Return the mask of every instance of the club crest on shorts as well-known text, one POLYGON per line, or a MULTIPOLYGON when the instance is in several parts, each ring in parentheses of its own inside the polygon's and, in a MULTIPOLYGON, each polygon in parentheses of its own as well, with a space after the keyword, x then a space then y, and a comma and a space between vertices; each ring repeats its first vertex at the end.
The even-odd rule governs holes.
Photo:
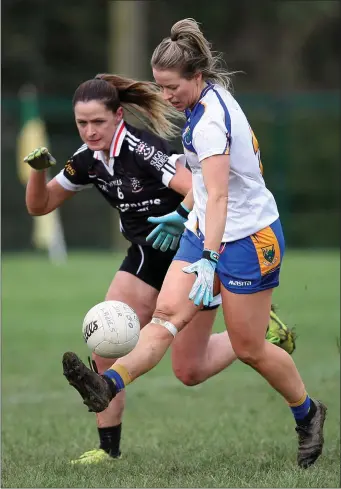
POLYGON ((271 264, 275 263, 276 260, 277 262, 277 259, 275 259, 275 248, 273 243, 272 245, 266 246, 261 248, 265 260, 271 264))

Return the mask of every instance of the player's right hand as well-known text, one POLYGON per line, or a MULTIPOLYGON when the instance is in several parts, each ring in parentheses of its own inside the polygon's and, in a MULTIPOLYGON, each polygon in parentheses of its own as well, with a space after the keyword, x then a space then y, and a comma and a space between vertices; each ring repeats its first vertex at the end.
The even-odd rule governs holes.
POLYGON ((43 170, 55 165, 57 160, 51 155, 46 147, 41 147, 36 149, 30 153, 24 158, 24 162, 28 163, 33 169, 38 170, 43 170))

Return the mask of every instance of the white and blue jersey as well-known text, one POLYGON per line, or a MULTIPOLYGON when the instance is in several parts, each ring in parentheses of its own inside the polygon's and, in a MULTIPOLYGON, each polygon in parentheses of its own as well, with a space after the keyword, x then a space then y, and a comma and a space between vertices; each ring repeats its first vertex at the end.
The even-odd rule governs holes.
POLYGON ((182 138, 185 155, 192 172, 194 203, 193 209, 186 224, 187 228, 198 235, 205 236, 205 218, 207 199, 207 191, 203 179, 201 163, 206 158, 216 155, 229 154, 230 158, 230 168, 228 188, 228 203, 226 224, 222 242, 232 242, 246 237, 268 226, 278 219, 279 215, 274 197, 266 187, 263 179, 258 142, 254 135, 245 115, 237 102, 229 92, 217 84, 208 83, 202 92, 199 100, 192 110, 186 110, 187 120, 182 132, 182 138))
MULTIPOLYGON (((216 272, 222 285, 233 293, 250 294, 279 286, 280 269, 285 248, 285 243, 276 203, 272 194, 266 187, 263 177, 258 142, 241 108, 230 93, 218 85, 209 83, 202 92, 199 100, 191 111, 186 111, 187 121, 182 134, 185 156, 192 171, 194 207, 186 224, 187 229, 181 239, 180 246, 174 259, 189 263, 193 263, 201 259, 204 247, 206 206, 208 197, 202 173, 202 161, 210 156, 226 154, 230 155, 230 168, 228 184, 228 196, 227 217, 216 272)), ((218 295, 213 303, 219 304, 222 299, 218 295)))

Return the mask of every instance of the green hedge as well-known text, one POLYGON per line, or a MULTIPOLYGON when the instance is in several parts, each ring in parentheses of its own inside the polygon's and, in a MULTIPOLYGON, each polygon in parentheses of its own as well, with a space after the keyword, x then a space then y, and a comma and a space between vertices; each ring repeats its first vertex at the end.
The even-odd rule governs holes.
MULTIPOLYGON (((269 188, 275 195, 279 208, 288 246, 297 247, 332 247, 339 246, 340 207, 339 203, 340 159, 340 94, 332 93, 299 94, 276 96, 265 94, 244 94, 236 96, 246 113, 260 144, 265 179, 269 188)), ((20 108, 17 99, 4 99, 2 105, 3 136, 2 143, 2 250, 29 249, 32 221, 26 212, 24 201, 24 189, 18 181, 16 174, 16 137, 20 129, 20 108)), ((70 247, 106 248, 111 247, 118 232, 117 223, 106 203, 95 191, 86 191, 63 206, 61 211, 67 242, 70 247)), ((68 157, 81 145, 73 119, 71 100, 47 98, 40 100, 41 113, 46 122, 52 151, 57 158, 59 171, 68 157)))

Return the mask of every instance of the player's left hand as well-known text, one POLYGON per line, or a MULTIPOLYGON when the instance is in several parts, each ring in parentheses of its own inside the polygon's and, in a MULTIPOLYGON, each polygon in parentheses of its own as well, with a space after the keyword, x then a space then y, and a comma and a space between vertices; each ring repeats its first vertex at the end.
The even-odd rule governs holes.
POLYGON ((182 203, 174 212, 158 217, 149 217, 147 221, 159 225, 146 237, 146 241, 153 241, 152 247, 155 249, 159 249, 163 252, 167 251, 169 247, 173 252, 177 247, 181 236, 183 232, 189 211, 185 208, 182 203))
POLYGON ((202 302, 204 306, 208 306, 213 300, 214 273, 216 268, 219 257, 218 253, 214 251, 205 249, 202 258, 196 262, 183 268, 184 273, 196 273, 197 277, 193 285, 189 295, 189 299, 194 301, 195 306, 199 306, 202 302))

